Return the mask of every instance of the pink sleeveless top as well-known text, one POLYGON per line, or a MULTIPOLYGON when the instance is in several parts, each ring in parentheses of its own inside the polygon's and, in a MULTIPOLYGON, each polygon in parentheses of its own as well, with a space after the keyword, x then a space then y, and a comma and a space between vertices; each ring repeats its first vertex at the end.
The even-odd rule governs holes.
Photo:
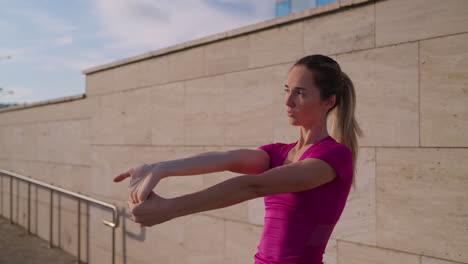
MULTIPOLYGON (((337 173, 338 177, 331 181, 318 187, 303 191, 273 195, 264 197, 266 212, 264 220, 264 228, 255 258, 255 264, 322 264, 322 257, 331 234, 343 210, 351 187, 353 174, 353 159, 351 150, 331 137, 329 136, 312 145, 304 152, 299 161, 309 158, 321 159, 331 166, 337 173)), ((258 148, 267 152, 270 157, 270 169, 278 166, 282 166, 288 153, 298 142, 289 144, 277 143, 265 145, 258 148)))

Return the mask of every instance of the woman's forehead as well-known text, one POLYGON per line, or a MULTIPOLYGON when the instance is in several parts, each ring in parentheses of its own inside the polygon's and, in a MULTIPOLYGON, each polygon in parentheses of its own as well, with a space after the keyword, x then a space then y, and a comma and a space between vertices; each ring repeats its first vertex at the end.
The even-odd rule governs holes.
POLYGON ((313 72, 312 72, 305 67, 303 66, 294 66, 288 74, 288 75, 286 80, 287 84, 302 86, 300 87, 307 86, 303 88, 311 87, 310 88, 314 87, 314 85, 313 72))

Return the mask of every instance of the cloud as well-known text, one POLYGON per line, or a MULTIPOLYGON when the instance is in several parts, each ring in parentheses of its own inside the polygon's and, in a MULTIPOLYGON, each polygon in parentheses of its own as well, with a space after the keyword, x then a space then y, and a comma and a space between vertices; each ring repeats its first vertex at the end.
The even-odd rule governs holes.
POLYGON ((65 36, 63 37, 62 37, 56 40, 56 45, 61 46, 63 46, 73 43, 74 39, 72 36, 65 36))
POLYGON ((270 0, 259 0, 255 1, 245 0, 234 1, 230 0, 215 1, 209 0, 154 1, 150 0, 96 0, 95 15, 100 19, 104 29, 103 33, 113 40, 110 48, 140 50, 154 50, 221 32, 262 21, 273 17, 274 11, 274 3, 270 0))
POLYGON ((102 55, 96 51, 86 51, 76 54, 72 54, 68 57, 47 55, 43 57, 38 57, 37 60, 41 60, 45 63, 41 63, 38 67, 42 70, 49 72, 66 71, 71 70, 79 73, 84 70, 99 65, 110 62, 113 60, 102 55))
POLYGON ((33 24, 38 26, 46 30, 54 32, 67 32, 74 31, 76 28, 70 25, 60 18, 52 16, 46 13, 36 9, 25 9, 13 8, 9 8, 5 11, 13 15, 19 16, 25 19, 25 20, 29 20, 33 24))

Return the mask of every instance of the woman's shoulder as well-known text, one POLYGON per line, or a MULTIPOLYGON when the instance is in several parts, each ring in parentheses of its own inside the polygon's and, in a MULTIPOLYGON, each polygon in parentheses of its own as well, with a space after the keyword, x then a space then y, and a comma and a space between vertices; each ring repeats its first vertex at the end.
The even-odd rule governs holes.
POLYGON ((287 143, 279 142, 275 142, 273 143, 272 143, 260 146, 258 149, 261 149, 267 152, 270 156, 270 157, 283 155, 291 145, 295 143, 287 143))
POLYGON ((331 140, 328 140, 324 142, 317 147, 317 150, 321 152, 328 152, 341 153, 345 155, 349 155, 350 153, 352 156, 352 152, 349 147, 344 144, 337 141, 332 138, 331 140))
POLYGON ((274 142, 272 143, 266 144, 259 147, 260 148, 266 147, 271 148, 277 149, 278 148, 283 148, 288 146, 292 144, 295 144, 293 143, 288 143, 278 142, 274 142))

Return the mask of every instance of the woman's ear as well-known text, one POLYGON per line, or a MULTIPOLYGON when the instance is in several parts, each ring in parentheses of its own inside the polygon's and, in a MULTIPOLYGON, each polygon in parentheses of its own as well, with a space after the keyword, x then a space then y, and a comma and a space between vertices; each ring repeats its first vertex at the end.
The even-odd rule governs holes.
POLYGON ((336 101, 336 94, 334 94, 329 97, 327 106, 329 107, 328 110, 332 108, 335 105, 336 101))

